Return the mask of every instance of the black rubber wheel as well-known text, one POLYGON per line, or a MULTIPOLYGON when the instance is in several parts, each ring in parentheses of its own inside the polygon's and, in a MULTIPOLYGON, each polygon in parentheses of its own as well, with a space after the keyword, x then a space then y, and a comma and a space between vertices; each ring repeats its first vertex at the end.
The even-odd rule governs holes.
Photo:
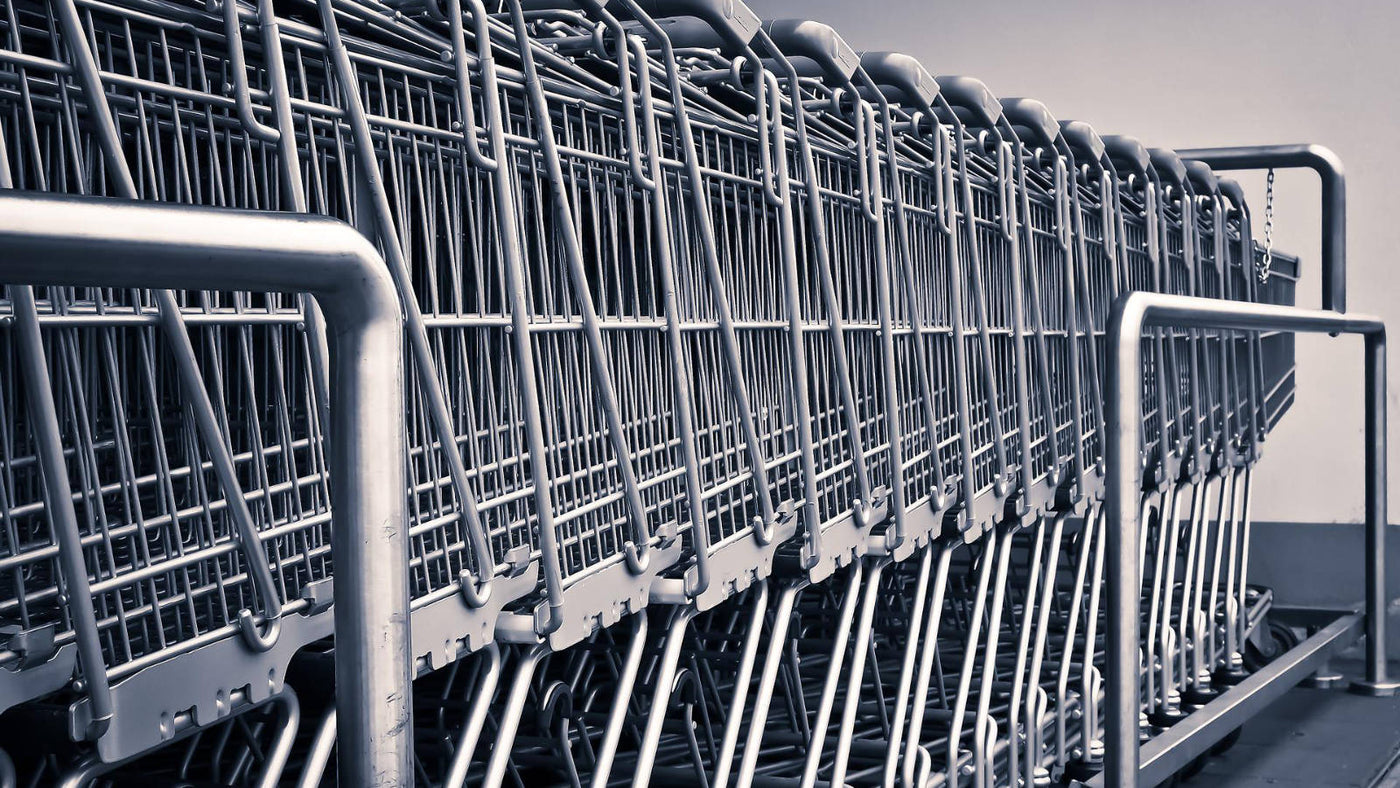
POLYGON ((1064 785, 1073 785, 1080 782, 1086 782, 1094 776, 1101 770, 1097 767, 1088 765, 1081 761, 1071 761, 1066 764, 1062 778, 1064 785))
POLYGON ((1237 744, 1241 737, 1243 726, 1235 729, 1225 737, 1211 747, 1210 754, 1218 756, 1225 754, 1237 744))
POLYGON ((1191 780, 1200 774, 1204 769, 1209 758, 1209 754, 1202 754, 1181 770, 1177 775, 1183 783, 1191 780))
POLYGON ((1272 620, 1268 622, 1259 646, 1251 639, 1246 641, 1243 658, 1246 669, 1252 672, 1256 672, 1276 658, 1299 644, 1299 637, 1291 628, 1281 623, 1272 620))

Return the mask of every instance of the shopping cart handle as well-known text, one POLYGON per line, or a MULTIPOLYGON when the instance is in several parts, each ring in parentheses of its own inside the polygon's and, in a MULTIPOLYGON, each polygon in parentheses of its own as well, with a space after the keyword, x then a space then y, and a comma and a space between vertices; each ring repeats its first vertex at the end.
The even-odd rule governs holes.
POLYGON ((1088 155, 1092 161, 1101 161, 1106 153, 1106 146, 1104 141, 1089 123, 1083 121, 1072 120, 1059 123, 1061 134, 1071 147, 1088 155))
POLYGON ((823 23, 809 20, 782 19, 763 22, 763 27, 780 50, 791 59, 800 72, 806 75, 823 76, 840 86, 848 84, 861 64, 856 53, 833 28, 823 23), (815 74, 807 65, 804 60, 817 69, 815 74))
POLYGON ((1188 177, 1198 190, 1206 194, 1213 194, 1220 190, 1220 179, 1213 171, 1211 167, 1203 162, 1192 160, 1184 161, 1185 169, 1188 177))
POLYGON ((1037 100, 1026 98, 1012 98, 1000 100, 1003 112, 1018 132, 1024 131, 1039 144, 1048 149, 1053 149, 1060 134, 1059 124, 1044 104, 1037 100))
POLYGON ((900 101, 912 104, 917 108, 929 108, 940 93, 940 85, 918 60, 905 54, 893 52, 864 52, 859 55, 860 65, 877 85, 888 94, 898 92, 900 101))
MULTIPOLYGON (((675 48, 717 50, 729 55, 735 55, 745 47, 718 31, 706 21, 692 17, 672 17, 652 20, 675 48)), ((639 22, 627 21, 622 24, 630 33, 647 38, 647 31, 639 22)))
POLYGON ((1128 166, 1137 173, 1145 176, 1152 165, 1150 154, 1137 138, 1125 135, 1105 135, 1102 139, 1110 158, 1117 163, 1128 166))
POLYGON ((1244 211, 1248 210, 1243 189, 1239 182, 1231 178, 1216 176, 1220 193, 1236 208, 1244 211))
MULTIPOLYGON (((518 0, 522 10, 527 12, 550 11, 569 11, 578 12, 583 6, 575 0, 518 0)), ((445 0, 388 0, 386 4, 401 11, 421 6, 439 18, 446 18, 442 10, 445 0)))
POLYGON ((942 94, 954 109, 962 109, 971 114, 978 125, 988 128, 994 127, 1002 117, 1003 112, 1001 104, 985 84, 976 78, 952 75, 939 75, 937 80, 942 89, 942 94))
POLYGON ((1185 163, 1173 150, 1165 148, 1150 148, 1149 154, 1152 167, 1156 169, 1160 175, 1166 176, 1174 183, 1185 186, 1187 178, 1187 171, 1185 163))
POLYGON ((675 46, 712 48, 716 46, 714 37, 717 36, 725 49, 746 49, 760 30, 761 20, 742 0, 635 0, 636 6, 662 25, 675 46), (708 39, 689 38, 701 33, 706 26, 710 35, 708 39), (683 37, 679 38, 672 34, 673 29, 683 37), (694 23, 697 19, 703 26, 694 23))

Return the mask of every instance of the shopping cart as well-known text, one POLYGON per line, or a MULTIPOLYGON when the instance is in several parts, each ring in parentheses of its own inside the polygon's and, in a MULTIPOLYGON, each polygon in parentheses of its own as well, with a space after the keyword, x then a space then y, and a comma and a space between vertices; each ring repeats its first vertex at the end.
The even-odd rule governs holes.
POLYGON ((996 466, 1000 442, 990 437, 984 394, 991 382, 983 363, 983 338, 977 330, 977 317, 966 313, 963 232, 968 225, 958 186, 965 156, 956 155, 964 130, 961 122, 942 94, 938 82, 914 59, 898 53, 870 53, 862 57, 862 66, 890 100, 904 107, 909 119, 903 130, 904 144, 913 147, 928 176, 911 180, 906 201, 914 266, 911 278, 924 284, 925 299, 931 298, 928 312, 930 343, 935 350, 935 368, 944 370, 942 414, 957 412, 955 454, 943 473, 950 490, 950 520, 973 539, 997 513, 997 502, 988 496, 998 487, 996 466))
MULTIPOLYGON (((1134 138, 1116 135, 1102 137, 1116 180, 1116 205, 1120 222, 1118 292, 1133 290, 1161 291, 1163 287, 1161 265, 1162 253, 1161 188, 1145 147, 1134 138)), ((1175 376, 1177 360, 1176 345, 1156 335, 1144 340, 1143 401, 1144 435, 1143 456, 1145 473, 1153 486, 1176 476, 1183 447, 1181 398, 1178 387, 1168 385, 1168 376, 1175 376)))
MULTIPOLYGON (((341 89, 331 105, 345 108, 351 140, 328 143, 325 150, 383 151, 354 159, 380 239, 414 299, 426 299, 422 332, 431 331, 450 385, 457 418, 485 422, 469 429, 477 474, 490 469, 503 519, 490 532, 496 560, 516 593, 477 601, 480 640, 467 639, 466 650, 478 649, 500 630, 508 641, 530 643, 503 656, 514 672, 490 768, 499 780, 532 679, 552 652, 597 635, 598 628, 642 611, 655 578, 675 563, 681 551, 676 525, 686 496, 682 485, 696 479, 693 451, 675 451, 675 421, 689 415, 689 403, 679 396, 673 409, 654 410, 675 395, 676 361, 658 332, 662 294, 675 291, 635 275, 652 267, 632 257, 648 254, 645 191, 628 171, 618 134, 637 134, 634 117, 619 123, 617 106, 563 102, 570 145, 563 154, 555 139, 544 90, 526 58, 525 78, 499 79, 493 61, 491 24, 479 5, 473 14, 487 150, 479 149, 461 7, 435 9, 449 24, 429 29, 357 9, 323 4, 318 9, 330 46, 330 69, 341 89), (401 50, 392 61, 374 53, 405 32, 421 41, 417 59, 401 50), (490 204, 489 221, 464 228, 454 211, 477 200, 490 204), (537 549, 545 586, 537 595, 534 577, 523 571, 537 549), (500 402, 473 402, 483 390, 494 393, 502 386, 500 402), (340 13, 357 28, 354 39, 340 32, 340 13), (435 50, 456 53, 450 64, 432 61, 435 50), (417 235, 426 226, 441 226, 444 237, 417 235), (520 598, 522 612, 497 613, 520 598), (648 378, 638 373, 669 370, 671 377, 648 378), (481 384, 484 370, 495 372, 489 387, 481 384), (513 349, 504 366, 499 355, 504 346, 513 349), (424 195, 453 195, 435 202, 424 195)), ((439 539, 429 532, 423 540, 424 573, 415 614, 436 624, 415 649, 435 653, 467 634, 460 619, 475 594, 470 576, 430 571, 439 539)), ((470 690, 471 711, 443 765, 456 780, 464 778, 500 671, 491 672, 490 686, 470 690)), ((599 81, 574 68, 575 90, 595 89, 599 81)), ((613 705, 626 704, 629 678, 606 696, 613 705)), ((533 41, 518 41, 530 55, 533 41)))
POLYGON ((1017 457, 1023 449, 1019 421, 1029 422, 1030 395, 1023 376, 1025 362, 1017 366, 1015 348, 1023 346, 1024 331, 1020 289, 1011 286, 1013 273, 1019 279, 1020 266, 1010 264, 1017 240, 1015 182, 1011 148, 993 146, 990 160, 970 148, 980 144, 970 121, 1001 133, 1010 127, 998 128, 1001 113, 994 97, 976 80, 949 78, 952 91, 946 91, 911 58, 896 54, 874 54, 867 59, 873 79, 914 113, 909 128, 942 164, 943 178, 934 177, 924 198, 933 197, 940 202, 918 206, 938 217, 940 228, 954 237, 946 255, 950 268, 950 286, 957 309, 953 312, 954 376, 960 399, 961 452, 966 458, 960 499, 955 507, 965 538, 974 539, 1003 518, 1006 501, 1019 477, 1008 465, 1007 456, 1017 457), (994 274, 1007 283, 988 294, 986 280, 994 274), (934 123, 926 133, 922 123, 934 123), (1028 392, 1018 401, 1017 392, 1028 392))
MULTIPOLYGON (((1197 370, 1194 337, 1180 334, 1152 336, 1144 340, 1144 433, 1149 437, 1144 449, 1146 480, 1141 504, 1147 526, 1139 546, 1142 562, 1156 556, 1143 575, 1155 578, 1151 589, 1144 659, 1148 665, 1142 726, 1168 726, 1180 718, 1180 629, 1170 625, 1170 599, 1174 593, 1184 486, 1192 489, 1191 507, 1200 507, 1199 487, 1181 482, 1200 475, 1191 452, 1197 427, 1190 414, 1199 412, 1200 399, 1193 370, 1197 370)), ((1165 209, 1166 193, 1152 154, 1131 138, 1104 137, 1108 160, 1104 178, 1116 204, 1124 285, 1128 289, 1165 290, 1174 285, 1181 291, 1194 285, 1186 247, 1192 237, 1180 217, 1165 209)), ((1172 173, 1185 177, 1183 168, 1170 169, 1171 155, 1166 151, 1157 157, 1172 173)))
POLYGON ((1030 466, 1022 464, 1028 456, 1031 399, 1026 374, 1024 339, 1025 332, 1015 171, 1016 158, 1009 125, 1005 123, 999 102, 981 82, 967 77, 939 77, 945 104, 937 118, 952 126, 953 153, 957 175, 961 255, 967 288, 963 293, 964 335, 976 335, 966 352, 973 410, 972 424, 976 497, 968 504, 973 510, 967 538, 974 538, 1004 519, 1007 499, 1019 491, 1030 466), (980 377, 980 390, 972 384, 980 377))
MULTIPOLYGON (((1009 101, 999 129, 1014 156, 1015 180, 1006 209, 1020 222, 1011 271, 1012 306, 1025 322, 1016 337, 1018 369, 1024 370, 1017 379, 1022 458, 1018 499, 1008 513, 1012 528, 984 546, 978 583, 984 592, 988 570, 992 572, 988 620, 980 644, 976 625, 968 628, 946 745, 946 763, 971 770, 976 780, 990 783, 1001 766, 1015 773, 1020 730, 1018 717, 1026 666, 1030 656, 1034 586, 1019 600, 1021 621, 1015 621, 1017 588, 1008 585, 1008 566, 1026 561, 1039 571, 1039 549, 1047 508, 1071 507, 1077 491, 1075 463, 1083 440, 1080 414, 1076 325, 1070 243, 1071 205, 1063 176, 1068 173, 1055 150, 1058 131, 1045 108, 1009 101), (1050 148, 1048 168, 1040 168, 1039 153, 1028 155, 1016 127, 1050 148), (976 712, 969 726, 959 724, 972 692, 976 694, 976 712), (1007 669, 1013 674, 1009 702, 1001 696, 1007 669), (1034 521, 1034 538, 1017 528, 1034 521)), ((964 78, 947 78, 958 107, 991 107, 994 100, 981 84, 964 78)), ((973 111, 973 116, 997 113, 973 111)))
POLYGON ((1104 417, 1102 403, 1103 377, 1106 371, 1106 334, 1112 305, 1125 281, 1123 262, 1126 256, 1125 212, 1122 208, 1118 175, 1105 143, 1092 126, 1081 121, 1061 121, 1060 127, 1061 138, 1073 156, 1076 164, 1073 180, 1077 249, 1079 263, 1076 267, 1078 325, 1089 341, 1089 348, 1079 354, 1083 368, 1080 378, 1084 391, 1080 401, 1085 403, 1082 457, 1084 496, 1091 500, 1101 495, 1103 487, 1103 451, 1104 417))
MULTIPOLYGON (((1066 379, 1069 391, 1061 390, 1056 398, 1073 404, 1077 420, 1073 425, 1057 424, 1058 434, 1069 439, 1069 478, 1060 486, 1057 509, 1073 511, 1086 500, 1096 500, 1102 488, 1103 420, 1101 397, 1105 337, 1108 315, 1117 284, 1117 219, 1104 143, 1087 123, 1057 122, 1044 105, 1028 98, 1003 101, 1007 116, 1036 135, 1045 148, 1040 156, 1051 158, 1051 186, 1059 229, 1055 240, 1064 258, 1060 299, 1052 299, 1063 304, 1064 313, 1057 318, 1067 347, 1060 357, 1068 369, 1058 369, 1056 377, 1066 379)), ((1042 278, 1055 279, 1054 271, 1042 278)))
POLYGON ((1048 524, 1042 521, 1021 549, 1030 557, 1021 619, 1009 636, 1018 638, 1007 728, 1005 774, 1019 775, 1025 784, 1042 784, 1049 779, 1052 764, 1062 772, 1067 754, 1080 764, 1093 764, 1101 754, 1098 713, 1101 688, 1101 655, 1095 644, 1099 610, 1097 553, 1091 554, 1100 515, 1103 419, 1100 396, 1108 315, 1121 280, 1121 215, 1117 204, 1113 165, 1102 140, 1088 124, 1072 121, 1059 124, 1039 102, 1020 98, 1002 103, 1009 118, 1045 145, 1042 155, 1053 156, 1056 168, 1065 171, 1052 181, 1066 233, 1066 335, 1071 351, 1065 363, 1078 369, 1078 375, 1057 374, 1080 394, 1077 424, 1058 428, 1075 436, 1070 448, 1075 475, 1061 491, 1056 519, 1048 524), (1090 606, 1083 624, 1056 611, 1055 588, 1064 586, 1085 593, 1090 606), (1042 685, 1042 667, 1047 655, 1054 658, 1057 644, 1047 642, 1056 630, 1067 634, 1059 649, 1060 675, 1052 690, 1042 685), (1067 537, 1079 547, 1079 561, 1062 566, 1059 562, 1067 537), (1058 753, 1052 758, 1045 750, 1047 720, 1053 720, 1058 753), (1076 713, 1081 721, 1072 731, 1066 717, 1076 713), (1083 631, 1083 642, 1076 643, 1076 632, 1083 631))
MULTIPOLYGON (((1231 370, 1235 376, 1232 382, 1236 398, 1235 407, 1239 415, 1234 426, 1239 432, 1236 449, 1237 458, 1257 462, 1261 442, 1267 430, 1266 408, 1264 400, 1259 333, 1255 332, 1236 332, 1233 336, 1231 370)), ((1226 285, 1225 291, 1230 300, 1260 302, 1260 289, 1252 262, 1253 241, 1249 210, 1241 185, 1232 178, 1218 177, 1220 198, 1224 205, 1225 238, 1223 243, 1226 285)))
MULTIPOLYGON (((1292 380, 1272 370, 1269 378, 1264 378, 1265 345, 1281 341, 1284 336, 1291 344, 1291 335, 1262 335, 1258 332, 1237 332, 1232 346, 1234 379, 1239 417, 1235 427, 1241 431, 1232 459, 1238 473, 1243 473, 1238 544, 1238 594, 1235 598, 1233 641, 1230 653, 1241 652, 1240 659, 1221 679, 1227 683, 1236 683, 1241 667, 1253 667, 1245 662, 1249 641, 1272 609, 1273 595, 1269 589, 1248 584, 1248 576, 1252 518, 1252 473, 1262 454, 1262 443, 1292 399, 1292 380)), ((1261 266, 1256 266, 1250 212, 1240 184, 1223 176, 1219 181, 1220 192, 1227 205, 1226 223, 1227 295, 1233 300, 1261 303, 1268 283, 1261 281, 1261 266)), ((1280 260, 1296 280, 1297 258, 1286 256, 1280 260)), ((1290 346, 1281 356, 1291 370, 1293 354, 1290 346)), ((1293 298, 1288 295, 1284 305, 1293 305, 1293 298)))
POLYGON ((1013 151, 1019 156, 1017 182, 1022 229, 1024 306, 1031 335, 1027 341, 1027 373, 1030 383, 1031 440, 1028 467, 1024 507, 1037 514, 1051 508, 1070 506, 1078 495, 1086 446, 1081 355, 1084 337, 1079 334, 1078 291, 1074 268, 1082 251, 1075 246, 1076 193, 1069 176, 1076 169, 1071 150, 1062 143, 1058 122, 1043 104, 1027 99, 1002 100, 1003 112, 1014 133, 1013 151))
MULTIPOLYGON (((811 377, 811 414, 818 428, 814 438, 823 471, 811 481, 819 497, 797 576, 779 587, 766 642, 768 648, 736 774, 742 782, 761 769, 760 758, 810 775, 816 772, 849 644, 848 639, 866 568, 859 560, 868 550, 901 550, 904 536, 898 523, 875 535, 893 503, 885 501, 902 468, 898 427, 890 420, 887 397, 893 390, 892 343, 882 343, 879 328, 891 319, 883 211, 856 189, 880 178, 873 148, 873 118, 856 106, 857 124, 844 127, 812 110, 809 102, 821 101, 825 88, 816 80, 804 80, 780 40, 800 47, 805 35, 826 35, 829 31, 779 23, 766 25, 754 38, 784 77, 785 85, 771 73, 759 72, 776 123, 770 132, 774 159, 786 163, 783 88, 796 145, 793 162, 802 178, 801 192, 791 186, 781 164, 774 185, 783 206, 780 222, 804 221, 807 245, 791 245, 791 273, 811 283, 800 292, 792 291, 791 307, 804 317, 804 354, 811 377), (809 743, 808 754, 796 762, 772 752, 764 734, 769 721, 782 713, 773 709, 775 693, 779 707, 811 698, 815 718, 798 736, 809 743), (821 652, 779 689, 777 674, 782 657, 805 641, 821 652), (839 584, 845 594, 833 598, 814 583, 847 563, 839 584), (835 638, 798 639, 806 627, 830 625, 835 638), (860 135, 856 159, 847 159, 843 143, 860 135), (866 295, 873 279, 877 293, 866 295), (864 247, 866 256, 850 254, 864 247), (839 610, 833 623, 829 610, 839 610)), ((836 38, 828 38, 845 69, 854 65, 854 55, 836 38)), ((725 769, 737 758, 725 752, 725 769)))
MULTIPOLYGON (((1208 471, 1224 478, 1231 490, 1228 521, 1217 525, 1221 530, 1213 558, 1211 609, 1219 622, 1212 670, 1214 683, 1222 688, 1238 683, 1248 676, 1243 664, 1244 641, 1241 636, 1246 607, 1247 543, 1255 433, 1258 423, 1250 335, 1240 332, 1219 332, 1207 336, 1208 359, 1219 371, 1214 383, 1217 412, 1214 428, 1218 435, 1208 471)), ((1202 162, 1187 162, 1188 174, 1197 192, 1199 234, 1202 251, 1202 289, 1215 297, 1246 302, 1253 300, 1250 273, 1231 262, 1231 238, 1225 184, 1202 162)))
MULTIPOLYGON (((1148 719, 1161 728, 1174 723, 1184 712, 1174 707, 1178 688, 1182 704, 1202 705, 1220 692, 1211 678, 1228 659, 1216 629, 1217 614, 1229 617, 1229 604, 1220 598, 1222 566, 1227 550, 1234 555, 1239 489, 1235 472, 1222 473, 1218 460, 1228 436, 1228 384, 1223 366, 1225 341, 1220 332, 1192 332, 1183 338, 1189 347, 1178 347, 1178 359, 1191 359, 1177 368, 1180 374, 1191 373, 1189 434, 1192 445, 1180 481, 1169 493, 1157 543, 1149 627, 1169 632, 1173 617, 1184 632, 1164 645, 1160 660, 1166 672, 1160 681, 1163 709, 1148 719), (1181 608, 1174 617, 1169 614, 1176 579, 1173 563, 1181 537, 1173 508, 1183 491, 1189 491, 1193 505, 1182 585, 1181 608), (1160 625, 1154 618, 1158 609, 1163 611, 1160 625), (1211 495, 1217 503, 1211 518, 1211 495)), ((1197 170, 1196 176, 1170 152, 1153 150, 1153 164, 1168 188, 1164 194, 1164 255, 1168 292, 1225 296, 1220 240, 1225 235, 1217 195, 1200 198, 1198 190, 1213 192, 1217 187, 1208 171, 1197 170)))

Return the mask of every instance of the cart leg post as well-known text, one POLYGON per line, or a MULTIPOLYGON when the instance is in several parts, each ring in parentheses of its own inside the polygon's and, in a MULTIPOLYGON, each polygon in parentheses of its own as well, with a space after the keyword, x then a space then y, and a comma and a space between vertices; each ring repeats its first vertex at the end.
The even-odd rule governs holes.
POLYGON ((1366 474, 1365 603, 1366 627, 1365 678, 1351 685, 1353 693, 1379 697, 1395 695, 1400 689, 1400 682, 1388 678, 1386 659, 1386 625, 1385 532, 1387 527, 1386 386, 1386 339, 1383 331, 1366 334, 1365 357, 1365 410, 1366 474))

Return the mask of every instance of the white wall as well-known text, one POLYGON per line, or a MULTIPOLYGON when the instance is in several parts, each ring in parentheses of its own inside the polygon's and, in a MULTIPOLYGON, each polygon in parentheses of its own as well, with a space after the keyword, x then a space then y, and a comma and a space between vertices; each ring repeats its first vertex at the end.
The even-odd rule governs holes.
MULTIPOLYGON (((749 0, 764 18, 806 17, 833 24, 856 50, 896 50, 918 57, 933 74, 968 74, 984 80, 1000 97, 1029 96, 1044 101, 1059 118, 1088 120, 1102 133, 1131 133, 1150 145, 1177 147, 1314 141, 1334 148, 1346 165, 1349 193, 1349 309, 1382 315, 1400 333, 1400 215, 1395 190, 1400 178, 1400 2, 1283 0, 1123 2, 1008 0, 969 3, 919 0, 749 0)), ((1362 520, 1360 441, 1360 341, 1310 336, 1299 341, 1299 394, 1293 411, 1269 441, 1259 477, 1257 521, 1354 522, 1362 520)), ((1279 174, 1276 184, 1276 245, 1305 258, 1299 305, 1319 305, 1317 177, 1305 171, 1279 174)), ((1250 190, 1258 234, 1262 237, 1263 177, 1239 178, 1250 190)), ((1391 498, 1400 503, 1400 472, 1392 473, 1391 498)), ((1400 373, 1399 357, 1391 362, 1393 382, 1400 373)), ((1392 429, 1392 446, 1400 443, 1400 429, 1392 429)), ((1393 422, 1400 423, 1392 392, 1393 422)))

